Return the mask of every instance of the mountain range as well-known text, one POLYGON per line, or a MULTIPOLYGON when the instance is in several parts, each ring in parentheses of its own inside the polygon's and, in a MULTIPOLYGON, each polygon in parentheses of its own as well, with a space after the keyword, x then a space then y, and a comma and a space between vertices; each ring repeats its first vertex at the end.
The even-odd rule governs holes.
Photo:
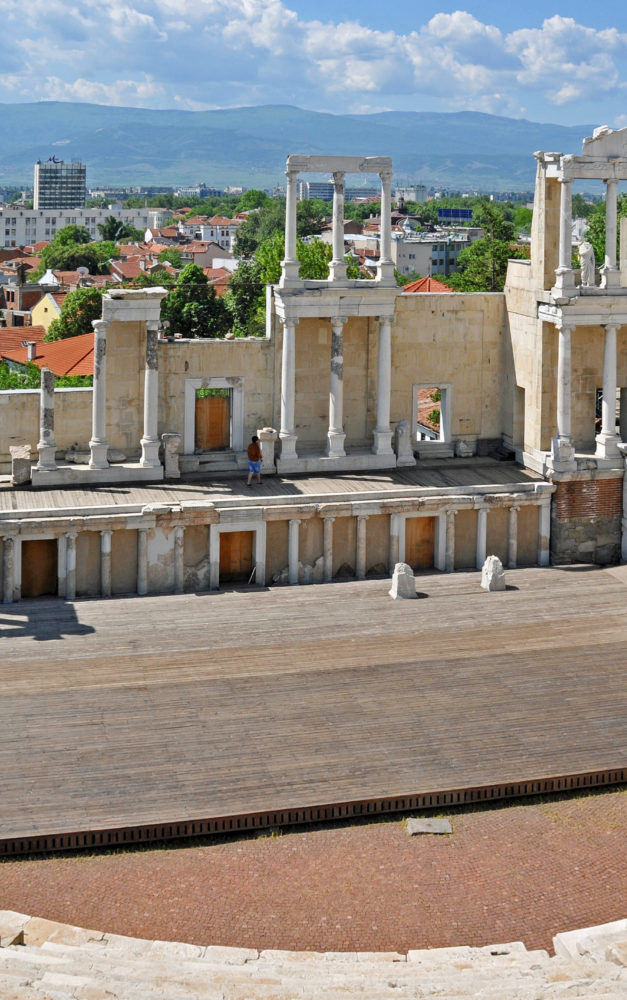
POLYGON ((87 164, 87 185, 181 185, 202 182, 221 188, 229 184, 263 188, 282 183, 287 153, 314 154, 388 155, 393 159, 396 182, 419 182, 440 187, 485 190, 531 190, 535 174, 535 149, 578 153, 584 136, 591 135, 594 125, 565 127, 479 113, 386 112, 364 115, 335 115, 279 105, 204 111, 155 110, 63 102, 0 104, 0 185, 32 186, 33 164, 54 155, 59 159, 76 159, 87 164))

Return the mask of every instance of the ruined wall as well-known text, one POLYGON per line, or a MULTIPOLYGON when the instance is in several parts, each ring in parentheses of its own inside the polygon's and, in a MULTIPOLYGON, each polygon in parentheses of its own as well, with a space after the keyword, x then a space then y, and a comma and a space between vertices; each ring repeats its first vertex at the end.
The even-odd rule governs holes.
POLYGON ((605 565, 619 562, 621 554, 622 490, 622 475, 618 473, 603 475, 591 471, 586 477, 558 483, 551 507, 551 562, 555 564, 580 562, 605 565))
MULTIPOLYGON (((10 445, 31 444, 31 459, 36 462, 38 458, 36 447, 39 440, 39 417, 40 391, 30 390, 0 391, 0 474, 10 474, 10 445)), ((55 436, 58 452, 62 453, 76 444, 87 444, 91 434, 92 389, 60 389, 55 391, 55 436)))

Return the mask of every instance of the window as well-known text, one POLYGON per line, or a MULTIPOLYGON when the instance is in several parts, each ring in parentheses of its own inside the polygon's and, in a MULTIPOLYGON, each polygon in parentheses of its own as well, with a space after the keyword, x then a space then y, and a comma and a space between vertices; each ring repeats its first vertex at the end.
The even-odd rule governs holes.
POLYGON ((450 442, 450 385, 440 383, 438 384, 422 384, 414 385, 413 400, 413 436, 415 441, 427 443, 434 442, 450 442))

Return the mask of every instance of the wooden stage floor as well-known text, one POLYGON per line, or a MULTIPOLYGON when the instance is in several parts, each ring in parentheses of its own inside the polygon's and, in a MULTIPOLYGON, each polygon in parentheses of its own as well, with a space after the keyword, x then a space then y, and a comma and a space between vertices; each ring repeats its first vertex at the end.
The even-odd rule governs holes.
POLYGON ((627 567, 509 570, 507 592, 487 594, 479 589, 479 573, 432 574, 416 577, 421 600, 392 602, 385 579, 260 590, 246 589, 207 594, 79 601, 38 600, 0 607, 0 765, 2 777, 0 843, 22 838, 168 823, 524 781, 626 767, 627 567))

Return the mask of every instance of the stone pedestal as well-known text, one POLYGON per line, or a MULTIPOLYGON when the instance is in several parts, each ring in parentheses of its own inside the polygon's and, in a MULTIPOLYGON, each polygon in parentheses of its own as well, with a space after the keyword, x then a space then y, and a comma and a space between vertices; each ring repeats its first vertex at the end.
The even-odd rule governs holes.
POLYGON ((491 555, 486 559, 482 569, 481 588, 487 591, 502 591, 506 590, 505 575, 501 561, 497 556, 491 555))
POLYGON ((11 486, 17 486, 31 481, 31 450, 30 445, 26 444, 25 445, 11 446, 9 448, 11 459, 11 486))
POLYGON ((171 433, 163 433, 161 439, 163 444, 165 475, 165 479, 180 479, 179 456, 181 438, 179 434, 171 433))
POLYGON ((388 594, 394 599, 416 599, 417 597, 415 586, 414 572, 408 564, 404 563, 397 563, 395 566, 392 581, 392 586, 388 594))
POLYGON ((40 439, 37 446, 39 456, 38 469, 42 471, 48 469, 52 470, 56 469, 56 446, 54 438, 54 396, 55 376, 51 370, 44 368, 41 372, 40 405, 40 439))
POLYGON ((397 466, 402 467, 416 466, 416 461, 411 444, 411 433, 409 424, 407 420, 402 420, 396 425, 395 432, 395 450, 397 458, 397 466))
POLYGON ((275 443, 278 438, 278 433, 273 427, 265 427, 257 430, 257 437, 258 435, 262 454, 262 473, 266 475, 276 473, 275 460, 275 443))

